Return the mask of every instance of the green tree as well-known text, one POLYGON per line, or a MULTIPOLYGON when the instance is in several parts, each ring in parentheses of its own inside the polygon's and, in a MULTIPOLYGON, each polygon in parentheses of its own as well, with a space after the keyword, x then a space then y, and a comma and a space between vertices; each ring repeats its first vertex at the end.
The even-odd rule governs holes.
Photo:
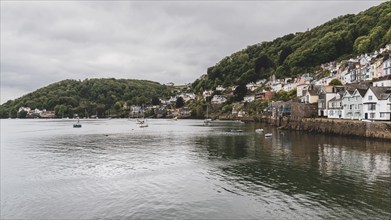
POLYGON ((247 88, 245 84, 241 84, 235 88, 234 93, 234 100, 237 101, 242 101, 244 97, 247 93, 247 88))
POLYGON ((184 106, 185 104, 184 99, 182 97, 178 97, 176 101, 175 107, 178 108, 180 108, 184 106))
POLYGON ((153 99, 151 101, 152 105, 160 105, 160 103, 161 103, 159 98, 155 96, 151 98, 153 99))
POLYGON ((329 84, 330 86, 341 85, 342 85, 342 82, 338 79, 333 79, 329 84))
POLYGON ((18 111, 17 117, 20 118, 26 118, 28 112, 23 110, 19 112, 18 111))

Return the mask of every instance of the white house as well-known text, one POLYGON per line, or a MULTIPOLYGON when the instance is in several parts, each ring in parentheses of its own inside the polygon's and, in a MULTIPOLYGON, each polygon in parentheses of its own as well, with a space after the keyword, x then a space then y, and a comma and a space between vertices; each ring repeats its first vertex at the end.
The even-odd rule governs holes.
POLYGON ((297 83, 290 83, 283 85, 283 88, 282 89, 287 92, 297 87, 297 83))
POLYGON ((271 91, 273 91, 277 92, 281 90, 282 88, 282 83, 273 83, 271 86, 271 91))
POLYGON ((391 120, 391 88, 389 87, 370 87, 366 92, 363 98, 363 111, 364 117, 365 119, 376 120, 391 120))
POLYGON ((318 102, 318 116, 322 117, 327 116, 328 116, 328 102, 335 97, 336 97, 337 93, 334 89, 334 87, 332 86, 322 86, 318 94, 318 99, 317 104, 318 102))
POLYGON ((206 90, 204 91, 203 92, 203 97, 208 97, 212 95, 213 91, 211 90, 206 90))
POLYGON ((391 75, 391 58, 389 58, 389 59, 383 62, 383 74, 386 75, 391 75))
POLYGON ((219 85, 216 87, 216 91, 225 91, 225 88, 223 86, 219 85))
POLYGON ((255 101, 255 95, 247 95, 246 97, 245 95, 243 102, 250 102, 255 101))
POLYGON ((304 95, 304 91, 308 89, 309 85, 310 84, 299 84, 301 85, 297 85, 297 97, 302 97, 304 95))
POLYGON ((361 120, 363 117, 363 108, 362 99, 366 92, 366 89, 357 89, 352 92, 346 91, 342 98, 342 119, 361 120))
POLYGON ((341 106, 342 100, 342 95, 339 93, 337 93, 335 97, 330 100, 327 104, 328 106, 328 110, 327 117, 330 118, 341 118, 342 116, 342 104, 341 106))
POLYGON ((260 88, 260 85, 254 83, 250 83, 246 85, 247 90, 251 91, 255 91, 259 86, 260 88))
POLYGON ((30 112, 31 110, 31 108, 27 107, 20 107, 18 111, 19 112, 23 111, 30 112))
POLYGON ((384 79, 386 80, 381 80, 374 82, 373 81, 373 86, 376 87, 391 87, 391 79, 384 79))
POLYGON ((213 104, 221 104, 227 101, 227 100, 224 96, 220 95, 217 95, 213 96, 213 97, 211 101, 213 104))

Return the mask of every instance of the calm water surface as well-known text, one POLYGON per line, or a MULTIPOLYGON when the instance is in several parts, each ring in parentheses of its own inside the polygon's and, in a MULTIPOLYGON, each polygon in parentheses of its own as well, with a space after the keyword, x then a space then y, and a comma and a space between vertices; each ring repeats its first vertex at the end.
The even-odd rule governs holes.
POLYGON ((1 219, 84 219, 105 218, 170 219, 174 218, 189 219, 215 218, 229 219, 391 219, 391 142, 328 136, 286 131, 282 133, 274 128, 255 123, 245 124, 234 122, 216 122, 210 126, 204 126, 201 120, 148 120, 149 128, 138 128, 134 120, 82 120, 83 128, 72 128, 73 120, 1 120, 1 219), (266 138, 254 132, 258 127, 273 133, 273 138, 266 138), (231 132, 232 128, 244 132, 231 132))

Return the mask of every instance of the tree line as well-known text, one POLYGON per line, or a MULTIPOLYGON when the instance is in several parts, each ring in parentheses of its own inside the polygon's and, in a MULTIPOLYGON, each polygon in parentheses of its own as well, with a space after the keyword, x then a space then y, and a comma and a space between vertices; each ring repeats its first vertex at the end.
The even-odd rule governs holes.
POLYGON ((39 89, 17 99, 9 101, 0 106, 0 118, 17 117, 18 108, 24 107, 43 109, 54 111, 58 117, 72 117, 76 114, 82 117, 87 117, 93 115, 100 117, 105 117, 109 114, 121 116, 127 113, 122 110, 124 106, 139 105, 149 105, 153 102, 157 102, 160 98, 169 97, 171 94, 170 88, 155 82, 144 80, 139 80, 117 79, 112 78, 110 79, 96 79, 74 80, 64 80, 39 89))

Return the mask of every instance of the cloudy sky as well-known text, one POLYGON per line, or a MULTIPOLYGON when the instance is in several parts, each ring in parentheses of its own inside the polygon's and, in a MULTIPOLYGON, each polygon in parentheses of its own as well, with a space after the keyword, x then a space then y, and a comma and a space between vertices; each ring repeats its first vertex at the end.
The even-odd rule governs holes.
POLYGON ((120 78, 153 80, 162 83, 172 82, 179 84, 192 82, 206 71, 207 67, 212 66, 227 55, 251 45, 264 41, 269 41, 286 34, 302 31, 319 25, 337 16, 362 11, 383 1, 338 1, 155 1, 53 1, 1 1, 1 103, 21 96, 51 83, 66 79, 77 79, 111 77, 120 78))

